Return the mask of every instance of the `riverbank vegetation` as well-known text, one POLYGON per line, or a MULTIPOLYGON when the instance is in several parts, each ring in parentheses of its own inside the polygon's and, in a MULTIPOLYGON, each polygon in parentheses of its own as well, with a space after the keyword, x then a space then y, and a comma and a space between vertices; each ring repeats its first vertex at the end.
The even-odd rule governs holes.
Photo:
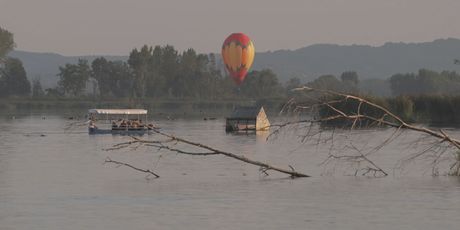
MULTIPOLYGON (((424 123, 437 126, 456 126, 460 125, 460 96, 438 95, 403 96, 387 98, 376 97, 367 95, 354 94, 383 107, 386 108, 409 123, 424 123)), ((360 106, 359 102, 344 100, 336 103, 336 106, 343 111, 350 112, 355 111, 360 106)), ((364 114, 371 115, 377 117, 379 116, 378 112, 374 111, 373 108, 361 105, 360 111, 364 114)), ((319 116, 323 116, 325 117, 336 112, 331 109, 323 106, 323 110, 319 111, 319 116)), ((339 122, 340 125, 350 125, 344 122, 339 122)), ((329 100, 333 100, 335 98, 329 98, 329 100)), ((333 121, 338 123, 338 119, 333 121)))
MULTIPOLYGON (((427 127, 419 124, 412 124, 402 117, 398 116, 395 112, 382 105, 382 101, 374 101, 350 94, 324 89, 317 89, 305 86, 294 90, 303 93, 290 101, 282 112, 302 115, 306 109, 308 113, 316 111, 317 116, 307 117, 301 116, 284 123, 274 125, 275 130, 270 135, 277 135, 282 131, 298 132, 300 142, 305 146, 309 145, 330 145, 328 156, 320 165, 336 165, 342 163, 348 164, 353 171, 355 176, 359 174, 363 175, 388 176, 388 171, 377 164, 374 160, 375 154, 393 142, 399 142, 399 146, 407 146, 405 150, 401 152, 401 158, 395 168, 403 169, 405 165, 419 161, 426 163, 430 166, 433 175, 445 175, 460 176, 460 162, 459 158, 460 142, 455 136, 451 136, 448 131, 442 128, 427 127), (381 131, 380 127, 392 130, 386 135, 380 135, 378 142, 369 142, 365 140, 370 137, 372 132, 381 131), (406 130, 417 133, 419 138, 408 141, 404 140, 406 130), (363 139, 350 138, 355 135, 363 135, 363 139)), ((394 102, 390 105, 399 104, 401 108, 406 108, 406 104, 412 104, 409 99, 400 97, 398 102, 394 102)))

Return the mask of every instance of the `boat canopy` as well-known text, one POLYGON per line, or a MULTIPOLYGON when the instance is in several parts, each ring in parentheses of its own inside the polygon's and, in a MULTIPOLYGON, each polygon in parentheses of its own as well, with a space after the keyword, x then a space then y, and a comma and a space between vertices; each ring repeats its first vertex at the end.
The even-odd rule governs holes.
POLYGON ((94 114, 115 115, 145 115, 147 114, 147 110, 141 109, 92 109, 88 110, 89 115, 90 114, 94 114))

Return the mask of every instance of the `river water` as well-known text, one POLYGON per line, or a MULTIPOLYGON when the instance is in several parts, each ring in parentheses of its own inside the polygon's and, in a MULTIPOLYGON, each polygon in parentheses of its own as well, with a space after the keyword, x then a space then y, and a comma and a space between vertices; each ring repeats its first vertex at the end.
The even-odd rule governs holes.
MULTIPOLYGON (((396 167, 397 162, 417 147, 408 147, 403 143, 410 143, 417 139, 414 134, 404 133, 398 136, 398 142, 387 146, 374 155, 372 160, 390 174, 386 177, 352 176, 353 170, 347 166, 331 164, 320 165, 330 149, 345 151, 347 143, 337 140, 335 144, 318 142, 301 144, 297 135, 300 131, 283 133, 266 141, 266 134, 254 135, 237 135, 224 133, 224 119, 209 121, 199 119, 157 120, 163 131, 224 150, 246 155, 248 157, 287 168, 290 164, 298 171, 308 174, 313 177, 293 180, 281 174, 271 172, 269 176, 260 175, 257 167, 221 156, 191 157, 144 147, 107 151, 103 150, 115 144, 129 140, 127 136, 98 135, 89 136, 84 125, 65 132, 65 127, 71 122, 62 116, 27 114, 12 119, 11 115, 3 115, 0 120, 0 230, 27 229, 59 230, 74 229, 249 229, 460 229, 460 179, 453 177, 443 176, 433 177, 429 166, 423 163, 406 164, 403 169, 396 167), (102 163, 107 157, 132 164, 138 167, 152 169, 162 177, 158 179, 146 179, 144 174, 126 168, 102 163)), ((376 130, 352 134, 342 133, 345 141, 353 141, 359 146, 376 145, 391 134, 391 130, 376 130)), ((452 136, 460 137, 460 131, 453 129, 448 131, 452 136)), ((148 140, 156 136, 143 136, 148 140)))

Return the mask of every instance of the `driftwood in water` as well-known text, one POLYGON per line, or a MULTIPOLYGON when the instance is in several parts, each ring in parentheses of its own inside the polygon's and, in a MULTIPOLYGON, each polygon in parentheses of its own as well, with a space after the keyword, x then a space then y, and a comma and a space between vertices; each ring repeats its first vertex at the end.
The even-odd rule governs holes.
MULTIPOLYGON (((248 158, 246 156, 224 151, 196 142, 194 142, 155 130, 154 132, 165 138, 164 140, 145 140, 135 137, 131 137, 133 140, 126 142, 117 144, 108 150, 116 150, 125 148, 131 146, 137 146, 142 145, 155 148, 161 150, 165 150, 187 155, 200 156, 221 155, 260 167, 259 171, 267 176, 269 171, 275 171, 289 175, 292 178, 309 177, 308 175, 295 171, 293 167, 289 165, 290 169, 285 169, 248 158), (193 146, 199 149, 203 150, 203 152, 197 152, 187 151, 176 147, 178 143, 181 143, 189 146, 193 146)), ((149 170, 141 169, 126 163, 114 161, 109 158, 104 162, 109 163, 113 163, 118 165, 127 166, 135 170, 146 173, 152 174, 159 178, 159 175, 149 170)))
POLYGON ((108 156, 104 162, 105 163, 112 163, 121 166, 125 166, 135 170, 138 171, 148 174, 148 176, 151 175, 155 176, 155 178, 159 178, 160 176, 154 172, 149 169, 142 169, 134 166, 130 164, 118 161, 113 160, 110 158, 108 156))
MULTIPOLYGON (((385 126, 395 128, 394 132, 391 136, 384 140, 372 150, 367 153, 363 153, 357 148, 351 145, 358 153, 357 155, 335 155, 330 153, 325 163, 332 159, 339 159, 349 161, 367 162, 371 166, 364 169, 365 173, 376 172, 386 175, 388 174, 384 171, 368 158, 369 155, 374 153, 390 142, 397 138, 397 133, 403 130, 409 130, 424 134, 437 139, 436 144, 448 144, 450 151, 440 151, 434 154, 432 161, 433 169, 448 152, 452 162, 449 168, 449 175, 453 175, 460 176, 460 140, 450 137, 444 130, 440 129, 436 130, 411 124, 405 121, 384 107, 358 96, 322 89, 316 89, 308 87, 303 87, 292 90, 302 93, 301 100, 292 99, 283 107, 283 112, 303 112, 307 111, 311 114, 316 114, 316 117, 296 120, 277 125, 271 125, 277 128, 271 135, 275 135, 290 126, 299 124, 320 125, 333 122, 344 124, 346 128, 355 129, 359 126, 360 128, 379 127, 385 126), (343 110, 341 106, 347 103, 356 105, 351 109, 343 110), (329 112, 318 116, 320 110, 326 110, 329 112), (367 112, 362 108, 366 107, 367 112)), ((405 160, 412 160, 425 155, 428 151, 423 151, 412 155, 405 160)), ((303 139, 305 139, 318 134, 311 134, 309 130, 303 139)))

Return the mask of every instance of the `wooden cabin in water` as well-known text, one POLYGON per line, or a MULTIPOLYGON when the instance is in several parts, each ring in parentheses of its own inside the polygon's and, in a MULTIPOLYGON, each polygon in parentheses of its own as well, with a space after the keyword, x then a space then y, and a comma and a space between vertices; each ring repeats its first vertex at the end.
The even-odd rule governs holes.
POLYGON ((262 106, 250 107, 245 106, 241 106, 235 108, 230 116, 226 118, 226 132, 239 131, 268 131, 270 124, 265 111, 262 106))

